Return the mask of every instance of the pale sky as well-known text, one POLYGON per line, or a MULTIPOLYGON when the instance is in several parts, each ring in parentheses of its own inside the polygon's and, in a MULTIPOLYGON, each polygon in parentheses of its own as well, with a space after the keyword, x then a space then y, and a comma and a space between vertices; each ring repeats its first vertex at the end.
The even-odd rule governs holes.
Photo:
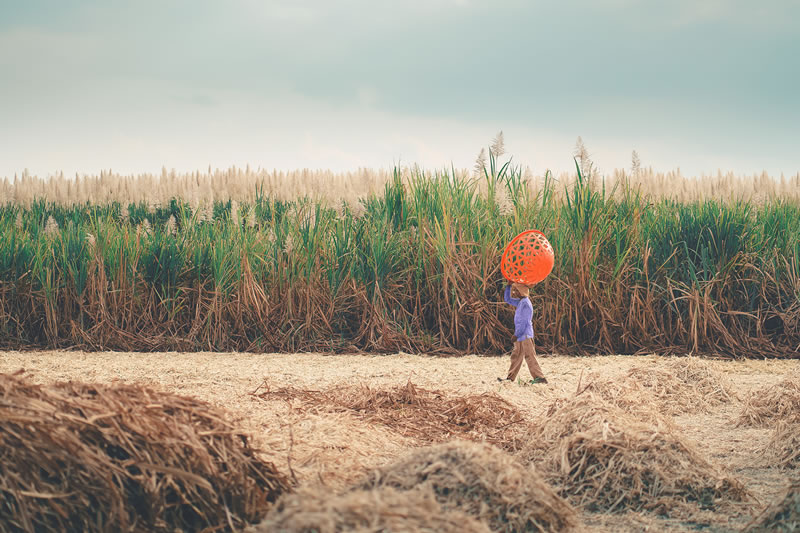
POLYGON ((571 170, 574 142, 580 134, 601 173, 630 165, 631 151, 636 148, 644 165, 665 171, 679 167, 687 175, 731 170, 743 174, 800 172, 800 2, 793 0, 580 0, 544 1, 408 0, 218 0, 0 0, 0 177, 10 177, 24 169, 41 176, 59 171, 97 174, 102 168, 124 173, 159 172, 162 166, 182 171, 247 164, 268 169, 327 168, 338 170, 417 163, 431 170, 451 166, 471 168, 478 152, 502 129, 514 160, 535 170, 571 170))

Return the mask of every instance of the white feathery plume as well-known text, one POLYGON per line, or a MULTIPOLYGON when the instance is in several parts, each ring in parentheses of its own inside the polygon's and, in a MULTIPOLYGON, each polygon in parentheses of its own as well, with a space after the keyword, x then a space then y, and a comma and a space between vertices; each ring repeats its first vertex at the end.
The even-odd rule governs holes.
POLYGON ((294 245, 293 238, 291 234, 287 234, 286 237, 284 245, 284 251, 285 251, 287 255, 291 255, 294 249, 294 245))
POLYGON ((245 223, 246 227, 251 228, 251 229, 255 227, 256 223, 255 208, 251 205, 247 210, 245 217, 245 223))
POLYGON ((346 210, 346 203, 347 202, 341 201, 336 204, 335 209, 337 219, 340 219, 344 218, 346 210))
POLYGON ((174 235, 176 234, 176 230, 177 224, 174 215, 170 215, 170 216, 165 225, 167 233, 170 235, 174 235))
POLYGON ((364 204, 360 200, 356 199, 350 199, 348 203, 350 211, 355 219, 359 219, 363 217, 366 213, 366 208, 364 204))
POLYGON ((588 152, 580 135, 577 139, 574 154, 575 157, 579 160, 581 175, 591 183, 594 181, 594 171, 591 165, 593 165, 588 152))
POLYGON ((236 227, 240 226, 239 211, 239 203, 235 200, 231 200, 231 220, 236 227))
POLYGON ((476 159, 474 170, 477 175, 482 176, 484 173, 486 167, 487 157, 485 148, 481 148, 481 150, 476 159))
POLYGON ((640 159, 636 150, 632 150, 632 159, 631 176, 638 176, 640 171, 641 165, 640 159))
POLYGON ((197 218, 198 222, 203 223, 209 222, 213 218, 213 214, 210 209, 206 201, 202 202, 197 211, 197 218))
POLYGON ((492 144, 490 148, 492 153, 495 158, 499 158, 501 156, 505 154, 504 137, 502 129, 496 136, 493 140, 492 144))
POLYGON ((59 230, 59 226, 51 214, 47 220, 45 226, 44 231, 47 236, 53 238, 58 234, 59 230))
POLYGON ((502 183, 498 182, 495 191, 495 200, 500 214, 504 216, 510 215, 513 211, 513 203, 510 198, 506 186, 502 183))

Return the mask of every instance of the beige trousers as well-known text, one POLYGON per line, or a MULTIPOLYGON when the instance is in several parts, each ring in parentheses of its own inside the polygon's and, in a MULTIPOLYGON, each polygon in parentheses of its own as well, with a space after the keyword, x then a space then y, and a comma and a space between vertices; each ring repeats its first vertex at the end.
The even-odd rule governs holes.
POLYGON ((513 381, 517 376, 520 370, 524 359, 533 378, 544 378, 544 375, 539 365, 535 356, 536 353, 533 339, 526 339, 519 342, 515 342, 511 355, 511 365, 508 374, 507 379, 513 381))

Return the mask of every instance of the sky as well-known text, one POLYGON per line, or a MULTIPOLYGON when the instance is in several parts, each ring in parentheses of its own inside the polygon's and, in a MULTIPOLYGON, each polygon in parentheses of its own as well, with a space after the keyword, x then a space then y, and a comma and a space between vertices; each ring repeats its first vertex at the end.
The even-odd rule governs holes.
POLYGON ((660 171, 679 169, 687 176, 726 171, 791 175, 800 171, 800 3, 795 0, 581 0, 542 1, 534 0, 224 0, 0 0, 0 179, 27 170, 42 177, 56 172, 97 174, 103 168, 126 174, 250 165, 268 169, 322 168, 338 171, 417 164, 429 169, 471 168, 479 151, 502 129, 512 160, 538 172, 572 170, 575 141, 580 135, 601 174, 631 166, 631 150, 637 150, 643 166, 660 171))

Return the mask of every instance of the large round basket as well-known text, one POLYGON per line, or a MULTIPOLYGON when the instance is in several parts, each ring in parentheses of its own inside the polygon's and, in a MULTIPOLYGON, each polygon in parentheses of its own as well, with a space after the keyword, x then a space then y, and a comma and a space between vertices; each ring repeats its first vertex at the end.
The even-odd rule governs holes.
POLYGON ((554 265, 554 252, 551 245, 542 232, 535 230, 528 230, 516 236, 507 246, 503 254, 501 262, 501 271, 504 277, 510 282, 531 285, 537 284, 546 278, 552 270, 554 265))

